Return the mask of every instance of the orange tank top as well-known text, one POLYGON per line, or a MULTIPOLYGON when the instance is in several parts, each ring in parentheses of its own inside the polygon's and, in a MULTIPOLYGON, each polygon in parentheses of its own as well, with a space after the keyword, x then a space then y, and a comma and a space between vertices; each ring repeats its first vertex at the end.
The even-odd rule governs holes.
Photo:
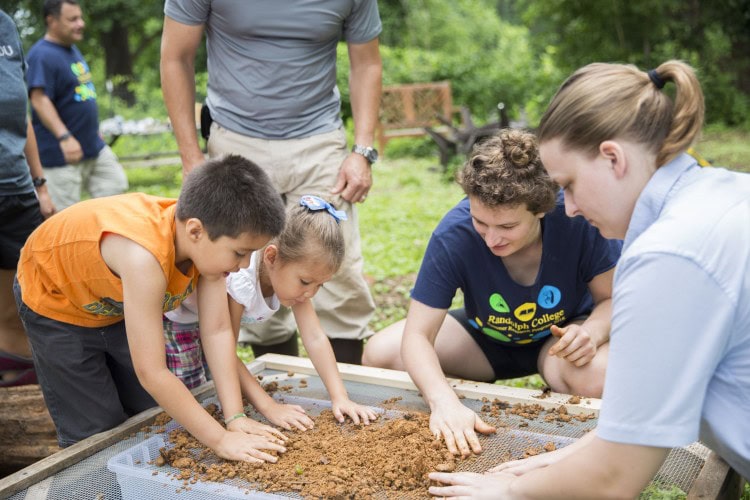
POLYGON ((117 234, 136 242, 152 253, 160 264, 167 282, 163 303, 163 312, 175 309, 196 287, 198 274, 193 265, 186 276, 175 265, 175 218, 176 200, 136 193, 86 200, 67 208, 46 221, 31 234, 21 252, 17 274, 24 303, 35 312, 52 319, 84 327, 97 327, 111 325, 123 319, 123 291, 121 279, 111 271, 101 256, 100 241, 106 233, 117 234))

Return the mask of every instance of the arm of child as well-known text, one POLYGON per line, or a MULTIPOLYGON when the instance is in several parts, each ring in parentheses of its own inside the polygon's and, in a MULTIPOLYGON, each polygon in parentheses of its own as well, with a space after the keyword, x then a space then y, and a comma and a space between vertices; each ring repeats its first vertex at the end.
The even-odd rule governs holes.
POLYGON ((408 373, 423 395, 430 408, 430 429, 436 437, 444 439, 448 450, 454 455, 459 453, 463 456, 469 456, 471 452, 478 453, 482 450, 475 431, 486 434, 495 432, 495 428, 487 424, 474 412, 462 404, 444 376, 434 345, 435 340, 446 316, 447 310, 433 308, 415 300, 411 300, 404 329, 401 350, 401 358, 408 373))
POLYGON ((549 348, 549 355, 557 356, 564 359, 578 367, 588 364, 596 354, 598 347, 609 341, 609 336, 611 325, 612 301, 611 299, 614 269, 611 269, 594 277, 589 284, 589 289, 595 305, 590 315, 580 324, 572 323, 562 328, 551 326, 551 333, 560 339, 549 348))
POLYGON ((218 397, 225 417, 231 421, 226 428, 233 430, 261 436, 275 442, 286 440, 286 436, 274 428, 256 421, 248 417, 232 418, 237 415, 244 415, 244 408, 240 386, 240 379, 236 366, 237 355, 236 350, 236 338, 232 328, 226 291, 226 283, 223 277, 211 278, 200 276, 198 283, 198 305, 201 339, 206 359, 214 380, 218 397))
MULTIPOLYGON (((241 359, 237 355, 237 367, 242 393, 249 401, 268 421, 289 431, 294 427, 302 431, 310 429, 315 425, 312 420, 301 406, 278 403, 264 390, 256 378, 245 366, 241 359)), ((229 307, 232 329, 235 334, 235 341, 238 340, 242 314, 245 307, 229 296, 229 307)))
POLYGON ((301 303, 295 304, 292 308, 301 338, 309 357, 323 382, 330 396, 334 416, 339 422, 343 422, 347 414, 355 424, 363 423, 367 425, 376 419, 377 415, 373 409, 353 402, 349 398, 338 370, 334 353, 330 343, 321 326, 310 299, 301 303))
POLYGON ((123 286, 123 300, 125 304, 125 322, 130 351, 136 375, 142 385, 162 408, 201 442, 212 449, 223 458, 256 462, 264 460, 274 462, 277 458, 261 450, 286 451, 283 446, 266 438, 226 430, 208 414, 179 379, 167 369, 162 321, 162 307, 166 285, 166 280, 159 264, 153 255, 144 248, 131 240, 117 235, 110 234, 103 238, 101 245, 102 256, 112 271, 121 278, 123 286))

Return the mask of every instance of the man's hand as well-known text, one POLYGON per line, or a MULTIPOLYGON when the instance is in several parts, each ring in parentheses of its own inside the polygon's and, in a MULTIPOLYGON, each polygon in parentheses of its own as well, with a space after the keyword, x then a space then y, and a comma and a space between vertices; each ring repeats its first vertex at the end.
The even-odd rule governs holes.
POLYGON ((365 157, 357 153, 350 153, 342 163, 338 176, 336 184, 330 192, 334 195, 339 194, 345 200, 351 203, 358 203, 364 202, 372 185, 372 176, 370 164, 365 157))
POLYGON ((71 135, 59 142, 66 164, 75 164, 81 161, 83 157, 83 152, 80 144, 74 136, 71 135))
POLYGON ((50 196, 46 186, 41 186, 43 187, 37 188, 37 195, 40 206, 40 209, 43 216, 46 219, 55 214, 57 210, 50 196))

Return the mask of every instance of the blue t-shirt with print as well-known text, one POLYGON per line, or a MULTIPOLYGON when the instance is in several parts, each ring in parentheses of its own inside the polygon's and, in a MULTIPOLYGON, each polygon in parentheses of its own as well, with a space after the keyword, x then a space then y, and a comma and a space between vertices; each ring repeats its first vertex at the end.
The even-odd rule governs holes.
MULTIPOLYGON (((89 67, 78 49, 74 46, 67 47, 42 39, 33 45, 28 55, 27 81, 29 90, 40 87, 53 103, 61 119, 68 129, 81 145, 85 159, 97 157, 104 145, 99 133, 98 111, 96 99, 96 91, 93 84, 89 67)), ((41 161, 44 167, 64 166, 66 163, 57 138, 42 124, 37 114, 32 109, 32 120, 38 144, 41 161)))
POLYGON ((566 217, 562 195, 554 208, 541 219, 543 244, 541 265, 535 282, 530 286, 520 285, 511 278, 500 257, 494 255, 473 226, 467 197, 446 214, 434 232, 428 245, 412 294, 413 299, 431 307, 441 309, 449 308, 457 289, 462 289, 467 317, 472 326, 495 341, 508 345, 527 344, 545 339, 549 335, 552 324, 560 326, 575 318, 591 312, 594 304, 587 285, 594 277, 614 267, 620 254, 621 241, 604 239, 583 217, 566 217))

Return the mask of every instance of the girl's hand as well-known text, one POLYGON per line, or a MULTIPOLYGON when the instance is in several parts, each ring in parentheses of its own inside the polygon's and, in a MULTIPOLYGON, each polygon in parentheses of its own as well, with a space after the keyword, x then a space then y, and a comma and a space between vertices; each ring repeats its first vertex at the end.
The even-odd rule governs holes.
MULTIPOLYGON (((213 450, 217 455, 225 459, 252 462, 262 462, 264 461, 274 463, 277 461, 277 457, 263 450, 268 450, 283 453, 286 449, 277 438, 268 438, 264 436, 256 434, 250 434, 240 431, 226 431, 217 446, 213 450)), ((247 418, 243 418, 230 423, 232 424, 240 420, 252 420, 247 418)))
POLYGON ((286 430, 291 430, 295 428, 303 432, 314 427, 314 422, 306 413, 302 407, 298 405, 283 404, 273 401, 271 405, 262 412, 264 417, 274 424, 286 430))
POLYGON ((597 346, 595 342, 588 331, 580 325, 575 323, 567 325, 564 329, 553 325, 550 330, 552 335, 560 339, 548 350, 549 355, 557 356, 579 367, 586 365, 593 359, 597 351, 597 346))
POLYGON ((231 421, 227 426, 227 431, 239 432, 243 432, 246 434, 263 437, 270 442, 282 445, 289 439, 278 430, 271 426, 259 422, 248 417, 243 417, 231 421))
POLYGON ((359 425, 361 421, 365 425, 369 425, 370 422, 376 420, 378 416, 376 412, 371 408, 355 403, 346 397, 345 399, 336 401, 332 401, 332 409, 334 416, 338 422, 343 423, 345 420, 345 416, 349 416, 355 424, 359 425))

